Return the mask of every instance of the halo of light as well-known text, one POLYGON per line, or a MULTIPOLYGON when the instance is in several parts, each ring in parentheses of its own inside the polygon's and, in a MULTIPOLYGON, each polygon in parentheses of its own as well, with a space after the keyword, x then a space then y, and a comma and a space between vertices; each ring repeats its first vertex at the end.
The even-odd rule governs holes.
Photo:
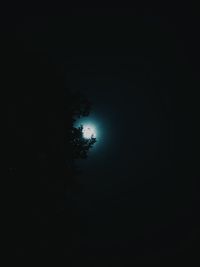
POLYGON ((82 129, 83 137, 86 139, 96 138, 96 128, 92 125, 85 124, 87 125, 83 125, 83 131, 82 129))

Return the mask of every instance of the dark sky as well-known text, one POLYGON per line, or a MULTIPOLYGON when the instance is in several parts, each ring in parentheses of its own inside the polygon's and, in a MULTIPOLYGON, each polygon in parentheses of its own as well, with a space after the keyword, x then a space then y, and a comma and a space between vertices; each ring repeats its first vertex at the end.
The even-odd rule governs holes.
POLYGON ((80 180, 83 185, 82 191, 77 196, 81 211, 84 228, 82 241, 86 251, 101 249, 111 254, 117 253, 128 256, 135 254, 143 255, 142 263, 152 259, 159 262, 159 257, 182 257, 195 254, 198 226, 197 213, 198 199, 197 180, 199 176, 197 156, 199 144, 197 130, 198 113, 199 109, 195 98, 197 87, 196 67, 194 58, 195 38, 190 31, 194 30, 195 26, 187 24, 188 30, 184 25, 178 14, 174 16, 151 15, 140 15, 131 17, 109 19, 108 29, 103 28, 102 32, 94 33, 95 38, 86 36, 88 44, 97 38, 89 53, 82 53, 71 57, 69 76, 70 85, 75 88, 79 87, 86 91, 94 104, 93 111, 96 120, 101 122, 105 132, 101 137, 101 145, 91 155, 87 162, 83 162, 83 167, 84 172, 80 180))
POLYGON ((199 86, 199 67, 197 63, 199 58, 197 35, 197 16, 195 9, 185 7, 181 9, 156 7, 138 7, 134 9, 73 9, 71 15, 61 16, 25 17, 17 24, 18 38, 22 38, 25 43, 33 40, 34 45, 47 52, 49 60, 63 68, 65 76, 65 86, 75 90, 80 90, 86 93, 93 104, 91 115, 92 120, 102 127, 99 141, 91 152, 89 158, 79 164, 83 172, 79 179, 79 189, 67 193, 66 201, 70 200, 78 215, 77 217, 79 228, 75 235, 74 245, 82 258, 94 258, 99 256, 108 257, 112 260, 121 259, 144 263, 157 263, 173 259, 190 261, 197 256, 197 245, 199 238, 199 222, 198 218, 199 188, 199 132, 198 128, 199 114, 199 104, 197 90, 199 86))
POLYGON ((133 248, 138 252, 153 258, 161 254, 177 255, 177 247, 181 250, 180 255, 186 250, 195 248, 196 229, 197 225, 196 213, 198 196, 195 185, 198 177, 197 150, 198 138, 195 131, 197 118, 190 101, 194 98, 190 95, 194 81, 190 77, 188 67, 180 65, 184 55, 177 55, 172 43, 179 47, 179 41, 173 36, 164 32, 165 38, 172 47, 166 56, 165 51, 170 48, 161 42, 162 47, 154 40, 156 48, 161 51, 152 56, 153 52, 149 51, 150 55, 142 58, 143 48, 136 52, 140 55, 118 56, 83 56, 74 58, 75 66, 75 77, 86 89, 94 104, 93 114, 106 130, 100 141, 102 147, 98 147, 91 154, 89 159, 81 164, 84 172, 80 178, 83 188, 77 197, 81 208, 82 220, 86 224, 87 234, 84 240, 90 249, 94 246, 102 247, 106 246, 119 249, 120 253, 130 255, 133 248), (187 230, 192 237, 184 238, 187 230), (85 241, 89 237, 92 241, 85 241))

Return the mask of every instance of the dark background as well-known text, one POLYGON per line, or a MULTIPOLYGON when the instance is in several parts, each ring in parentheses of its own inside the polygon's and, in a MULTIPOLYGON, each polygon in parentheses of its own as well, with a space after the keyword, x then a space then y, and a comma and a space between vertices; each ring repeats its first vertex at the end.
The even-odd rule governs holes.
POLYGON ((117 264, 121 265, 138 263, 143 264, 178 262, 194 262, 198 260, 199 225, 198 211, 199 203, 199 102, 198 98, 199 80, 198 22, 196 8, 190 6, 174 7, 138 7, 130 9, 71 9, 61 16, 15 16, 4 21, 9 43, 7 48, 9 107, 9 152, 10 156, 9 173, 13 178, 12 187, 15 191, 13 202, 14 249, 19 257, 34 255, 45 256, 49 259, 63 257, 72 264, 93 263, 94 266, 117 264), (98 141, 87 160, 77 163, 83 172, 77 177, 63 176, 64 162, 64 121, 64 91, 69 89, 83 91, 93 103, 91 117, 99 123, 103 129, 98 141), (63 180, 67 181, 67 189, 63 185, 63 180))

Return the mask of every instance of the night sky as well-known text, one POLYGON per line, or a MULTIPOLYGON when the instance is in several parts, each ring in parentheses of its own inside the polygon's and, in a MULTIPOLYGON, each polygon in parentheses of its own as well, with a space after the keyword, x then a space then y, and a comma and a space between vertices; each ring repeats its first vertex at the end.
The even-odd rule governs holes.
MULTIPOLYGON (((195 8, 183 6, 179 9, 169 7, 137 7, 133 9, 74 9, 61 16, 24 16, 12 21, 12 31, 14 35, 14 49, 11 56, 19 59, 18 50, 24 57, 28 56, 30 66, 34 60, 34 54, 40 59, 40 66, 54 65, 60 71, 63 82, 63 91, 65 87, 83 92, 92 102, 91 115, 80 120, 90 122, 98 128, 97 142, 89 153, 88 159, 76 161, 81 171, 74 186, 67 189, 65 194, 65 212, 71 207, 74 226, 69 230, 71 246, 70 250, 73 260, 72 267, 84 262, 99 266, 112 266, 138 263, 143 264, 175 263, 185 262, 189 264, 198 259, 199 233, 199 144, 199 100, 198 96, 199 82, 198 20, 195 8)), ((53 91, 48 93, 55 96, 55 108, 62 105, 60 98, 63 92, 53 91)), ((16 245, 17 253, 21 255, 23 248, 16 245)), ((42 110, 50 106, 45 102, 42 110)), ((31 78, 34 80, 34 67, 31 78)), ((32 82, 27 77, 28 85, 32 82)), ((10 73, 14 73, 14 66, 10 73)), ((16 83, 20 84, 20 78, 16 83)))

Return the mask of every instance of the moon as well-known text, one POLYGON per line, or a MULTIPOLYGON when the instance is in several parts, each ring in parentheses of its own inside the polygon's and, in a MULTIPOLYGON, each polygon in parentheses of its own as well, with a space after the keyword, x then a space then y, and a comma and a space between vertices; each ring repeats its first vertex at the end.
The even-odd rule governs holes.
POLYGON ((87 124, 85 125, 83 125, 83 131, 82 129, 83 137, 86 139, 96 138, 96 130, 95 126, 87 124))

